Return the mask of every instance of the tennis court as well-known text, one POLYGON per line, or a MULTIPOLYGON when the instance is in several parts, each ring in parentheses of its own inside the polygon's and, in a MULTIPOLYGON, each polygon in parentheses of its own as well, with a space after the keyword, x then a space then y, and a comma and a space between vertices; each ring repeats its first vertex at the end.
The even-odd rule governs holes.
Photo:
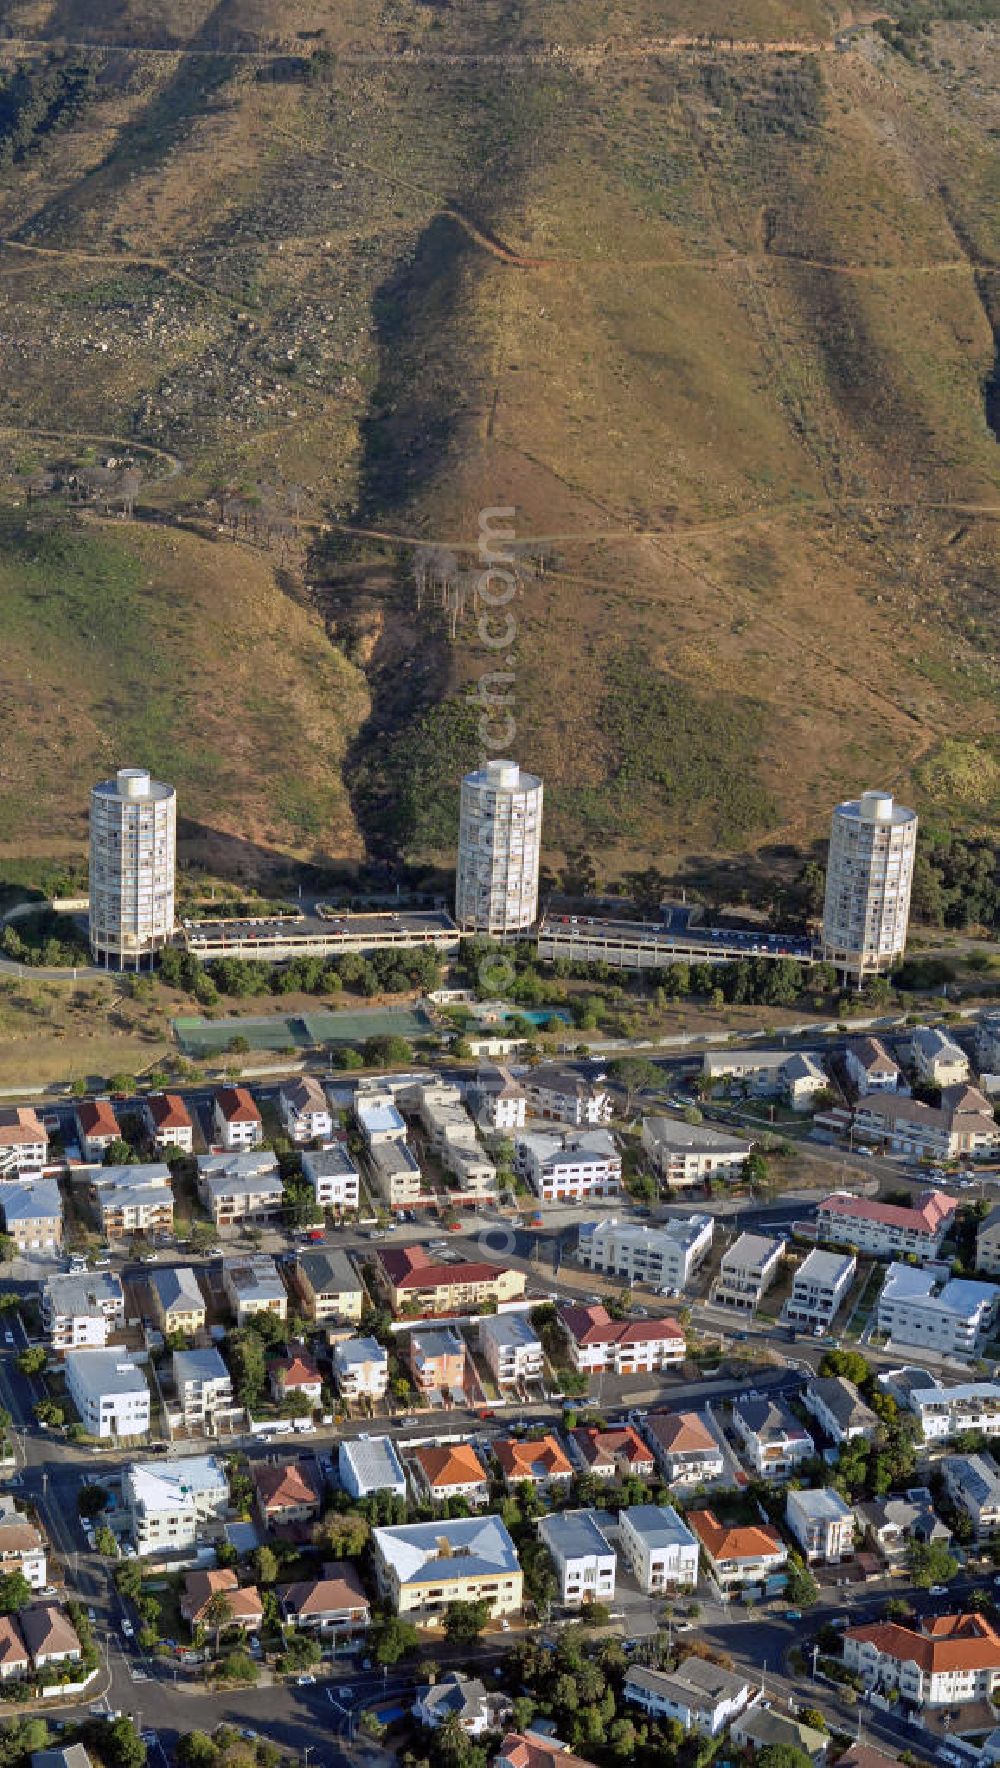
POLYGON ((302 1015, 279 1015, 208 1020, 201 1016, 177 1017, 172 1023, 173 1035, 184 1054, 195 1061, 226 1053, 233 1038, 245 1039, 251 1051, 274 1052, 290 1048, 309 1049, 331 1044, 360 1045, 373 1036, 400 1036, 411 1040, 433 1030, 431 1020, 423 1009, 407 1007, 358 1008, 341 1012, 322 1010, 302 1015))

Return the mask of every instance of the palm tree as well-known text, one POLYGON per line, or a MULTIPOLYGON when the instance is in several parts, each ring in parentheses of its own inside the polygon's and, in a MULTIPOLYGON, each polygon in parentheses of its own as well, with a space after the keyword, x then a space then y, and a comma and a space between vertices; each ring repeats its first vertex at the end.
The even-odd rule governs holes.
POLYGON ((218 1658, 221 1633, 232 1621, 234 1612, 232 1603, 228 1594, 223 1590, 215 1590, 208 1599, 200 1617, 202 1623, 214 1630, 214 1655, 218 1658))

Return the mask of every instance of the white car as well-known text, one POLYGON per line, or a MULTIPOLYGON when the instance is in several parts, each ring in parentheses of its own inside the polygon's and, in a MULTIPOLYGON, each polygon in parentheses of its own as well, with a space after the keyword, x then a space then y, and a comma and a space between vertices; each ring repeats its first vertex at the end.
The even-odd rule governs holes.
POLYGON ((121 1625, 121 1631, 123 1635, 127 1640, 131 1640, 134 1636, 134 1628, 132 1624, 127 1618, 123 1618, 121 1625))

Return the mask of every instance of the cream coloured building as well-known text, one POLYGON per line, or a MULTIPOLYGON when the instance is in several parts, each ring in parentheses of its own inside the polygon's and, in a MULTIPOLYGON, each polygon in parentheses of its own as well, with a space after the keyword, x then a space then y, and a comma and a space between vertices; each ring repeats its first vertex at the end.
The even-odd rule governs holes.
POLYGON ((486 1601, 492 1618, 519 1613, 523 1601, 523 1576, 514 1544, 501 1517, 490 1514, 471 1518, 456 1518, 375 1529, 372 1535, 375 1574, 380 1598, 396 1613, 427 1624, 438 1624, 453 1601, 486 1601))
POLYGON ((511 760, 493 760, 464 778, 461 786, 459 844, 456 883, 456 920, 462 930, 501 935, 529 929, 536 921, 543 798, 542 780, 523 771, 511 760))
POLYGON ((95 960, 111 968, 138 967, 169 941, 174 929, 176 798, 173 787, 152 779, 145 769, 122 767, 115 777, 101 782, 91 790, 89 852, 89 927, 91 947, 95 960))

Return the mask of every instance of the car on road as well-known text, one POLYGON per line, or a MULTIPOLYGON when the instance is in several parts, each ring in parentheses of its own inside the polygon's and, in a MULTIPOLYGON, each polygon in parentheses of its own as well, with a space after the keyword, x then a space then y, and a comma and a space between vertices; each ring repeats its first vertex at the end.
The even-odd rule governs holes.
POLYGON ((124 1637, 128 1640, 134 1639, 134 1628, 131 1622, 127 1618, 123 1618, 121 1624, 121 1631, 124 1637))
POLYGON ((306 1673, 296 1677, 296 1686, 313 1686, 316 1682, 316 1678, 313 1674, 306 1673))
POLYGON ((14 1334, 9 1330, 5 1330, 4 1335, 5 1344, 9 1346, 14 1346, 15 1342, 14 1334))
POLYGON ((96 1624, 97 1620, 97 1614, 93 1606, 88 1606, 86 1611, 88 1618, 92 1624, 96 1624))
POLYGON ((354 1692, 352 1688, 348 1687, 341 1687, 336 1691, 340 1700, 348 1704, 352 1702, 354 1697, 354 1692))
POLYGON ((50 1599, 57 1597, 58 1593, 57 1587, 47 1583, 39 1592, 40 1596, 50 1599))
POLYGON ((942 1584, 936 1584, 929 1587, 929 1594, 937 1596, 948 1594, 947 1586, 942 1584))
POLYGON ((784 1617, 786 1621, 793 1622, 797 1622, 802 1620, 802 1615, 801 1611, 794 1609, 790 1609, 785 1612, 784 1617))

